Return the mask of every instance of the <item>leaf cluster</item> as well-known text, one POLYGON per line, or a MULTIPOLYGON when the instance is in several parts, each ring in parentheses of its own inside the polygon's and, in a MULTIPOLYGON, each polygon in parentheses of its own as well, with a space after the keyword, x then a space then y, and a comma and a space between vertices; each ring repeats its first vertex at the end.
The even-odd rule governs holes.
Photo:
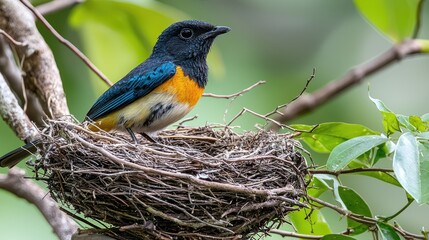
MULTIPOLYGON (((336 234, 332 232, 320 209, 329 205, 314 204, 314 208, 310 211, 302 210, 290 216, 291 221, 298 232, 312 235, 317 234, 322 235, 321 239, 354 239, 352 236, 371 231, 375 239, 400 239, 400 235, 407 238, 411 236, 399 227, 398 223, 392 223, 393 219, 406 209, 414 200, 419 204, 429 204, 429 113, 419 116, 398 114, 389 109, 381 100, 368 96, 382 115, 383 132, 379 132, 362 125, 339 122, 332 122, 315 125, 296 124, 291 126, 301 132, 297 137, 307 144, 310 148, 317 152, 330 154, 326 163, 313 171, 313 177, 308 189, 309 196, 319 198, 324 192, 332 192, 336 201, 339 205, 338 209, 342 209, 358 217, 359 221, 349 216, 347 220, 347 230, 340 234, 336 234), (392 216, 375 216, 366 202, 356 191, 342 184, 340 176, 347 174, 360 175, 377 179, 386 184, 392 185, 403 189, 408 203, 392 216), (392 166, 389 168, 378 168, 380 164, 392 166)), ((378 0, 374 1, 354 0, 356 7, 368 22, 395 45, 412 39, 420 44, 422 52, 427 52, 429 40, 417 38, 420 22, 420 12, 423 1, 417 0, 378 0)), ((419 239, 427 239, 427 232, 423 230, 419 239)), ((337 209, 337 205, 332 205, 331 209, 337 209)))

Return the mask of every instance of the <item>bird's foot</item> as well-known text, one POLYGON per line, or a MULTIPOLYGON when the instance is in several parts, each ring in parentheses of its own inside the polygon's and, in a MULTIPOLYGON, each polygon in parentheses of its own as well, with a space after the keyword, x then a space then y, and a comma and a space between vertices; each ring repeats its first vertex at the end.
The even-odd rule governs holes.
POLYGON ((152 137, 147 134, 143 132, 141 133, 139 133, 149 141, 153 143, 157 143, 157 141, 152 138, 152 137))
POLYGON ((127 131, 130 135, 135 144, 140 144, 139 140, 137 139, 134 133, 130 128, 126 128, 127 131))

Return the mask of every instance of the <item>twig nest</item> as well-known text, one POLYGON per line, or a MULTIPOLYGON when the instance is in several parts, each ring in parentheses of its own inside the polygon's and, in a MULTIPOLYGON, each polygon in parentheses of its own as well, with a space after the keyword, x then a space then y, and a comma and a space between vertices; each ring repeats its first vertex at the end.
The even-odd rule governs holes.
POLYGON ((284 222, 285 215, 306 205, 298 200, 304 195, 306 184, 303 178, 307 172, 305 160, 297 149, 300 144, 286 135, 262 131, 237 134, 227 128, 210 126, 163 131, 155 138, 157 143, 152 143, 142 138, 140 144, 131 143, 129 136, 121 133, 91 132, 84 127, 65 122, 52 122, 43 132, 43 146, 40 150, 41 157, 35 163, 38 176, 46 180, 51 193, 55 199, 87 217, 103 223, 106 227, 103 233, 119 239, 235 239, 256 237, 255 233, 264 233, 284 222))

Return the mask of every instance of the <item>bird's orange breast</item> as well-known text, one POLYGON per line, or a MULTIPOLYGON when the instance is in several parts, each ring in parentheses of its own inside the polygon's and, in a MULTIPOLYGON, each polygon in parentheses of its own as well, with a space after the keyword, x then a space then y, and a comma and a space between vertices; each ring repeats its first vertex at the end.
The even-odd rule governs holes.
POLYGON ((176 69, 176 74, 171 78, 155 89, 152 92, 167 93, 175 96, 175 99, 179 102, 183 104, 188 104, 191 108, 194 107, 204 92, 204 88, 198 86, 197 82, 191 79, 189 76, 185 75, 181 67, 177 66, 176 69))
POLYGON ((158 120, 151 125, 141 129, 144 132, 148 130, 157 130, 163 128, 179 119, 188 113, 195 105, 201 97, 205 89, 197 85, 197 82, 193 80, 188 76, 184 74, 183 70, 179 67, 176 67, 176 74, 171 78, 153 90, 145 96, 105 116, 95 120, 89 127, 91 130, 96 131, 100 128, 106 131, 121 128, 134 128, 145 123, 147 119, 151 116, 153 107, 159 104, 164 105, 169 105, 172 109, 163 116, 159 116, 158 120))

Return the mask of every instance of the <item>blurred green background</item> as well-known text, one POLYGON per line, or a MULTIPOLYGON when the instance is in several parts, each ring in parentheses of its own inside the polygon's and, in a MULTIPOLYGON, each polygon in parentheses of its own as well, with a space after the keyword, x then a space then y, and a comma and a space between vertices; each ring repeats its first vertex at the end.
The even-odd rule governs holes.
MULTIPOLYGON (((188 116, 198 115, 197 119, 186 124, 197 125, 227 122, 244 107, 260 113, 265 113, 290 100, 300 92, 313 69, 316 68, 316 78, 308 88, 309 93, 344 75, 347 70, 376 56, 391 47, 391 43, 370 26, 358 13, 351 0, 326 0, 322 1, 308 0, 237 0, 199 1, 193 0, 169 1, 135 0, 111 2, 102 0, 92 0, 77 7, 60 11, 46 16, 51 24, 64 36, 84 51, 112 81, 118 80, 132 68, 147 57, 159 33, 172 22, 187 19, 199 19, 218 25, 226 25, 232 28, 231 32, 218 38, 209 57, 210 77, 206 92, 221 94, 230 94, 241 90, 260 80, 266 79, 267 83, 234 100, 203 98, 188 116), (124 2, 139 4, 134 7, 124 2)), ((384 101, 394 112, 410 115, 421 115, 428 112, 428 95, 429 57, 418 56, 405 59, 376 74, 318 109, 289 123, 314 124, 335 121, 363 124, 375 130, 382 131, 381 116, 368 98, 368 82, 371 95, 384 101)), ((82 62, 66 48, 58 43, 44 27, 39 25, 40 30, 53 50, 63 79, 70 112, 81 121, 96 98, 108 87, 93 75, 82 62)), ((26 202, 4 191, 0 191, 0 239, 55 239, 50 228, 37 210, 26 202)), ((376 215, 392 215, 407 202, 402 190, 365 177, 350 177, 342 177, 343 182, 354 189, 365 199, 376 215)), ((426 205, 420 206, 414 204, 396 219, 402 227, 416 233, 423 227, 429 228, 429 209, 426 205)), ((0 155, 22 144, 2 121, 0 127, 0 155)), ((244 115, 233 124, 244 130, 253 130, 255 124, 264 124, 262 120, 250 115, 244 115)), ((334 231, 343 231, 346 221, 330 211, 324 211, 334 231)), ((429 38, 429 7, 426 3, 424 7, 420 38, 429 38)), ((316 162, 323 163, 327 156, 315 154, 316 162)), ((369 239, 370 236, 363 235, 358 239, 369 239)), ((19 166, 30 171, 22 162, 19 166)), ((45 1, 32 1, 37 4, 45 1)))

